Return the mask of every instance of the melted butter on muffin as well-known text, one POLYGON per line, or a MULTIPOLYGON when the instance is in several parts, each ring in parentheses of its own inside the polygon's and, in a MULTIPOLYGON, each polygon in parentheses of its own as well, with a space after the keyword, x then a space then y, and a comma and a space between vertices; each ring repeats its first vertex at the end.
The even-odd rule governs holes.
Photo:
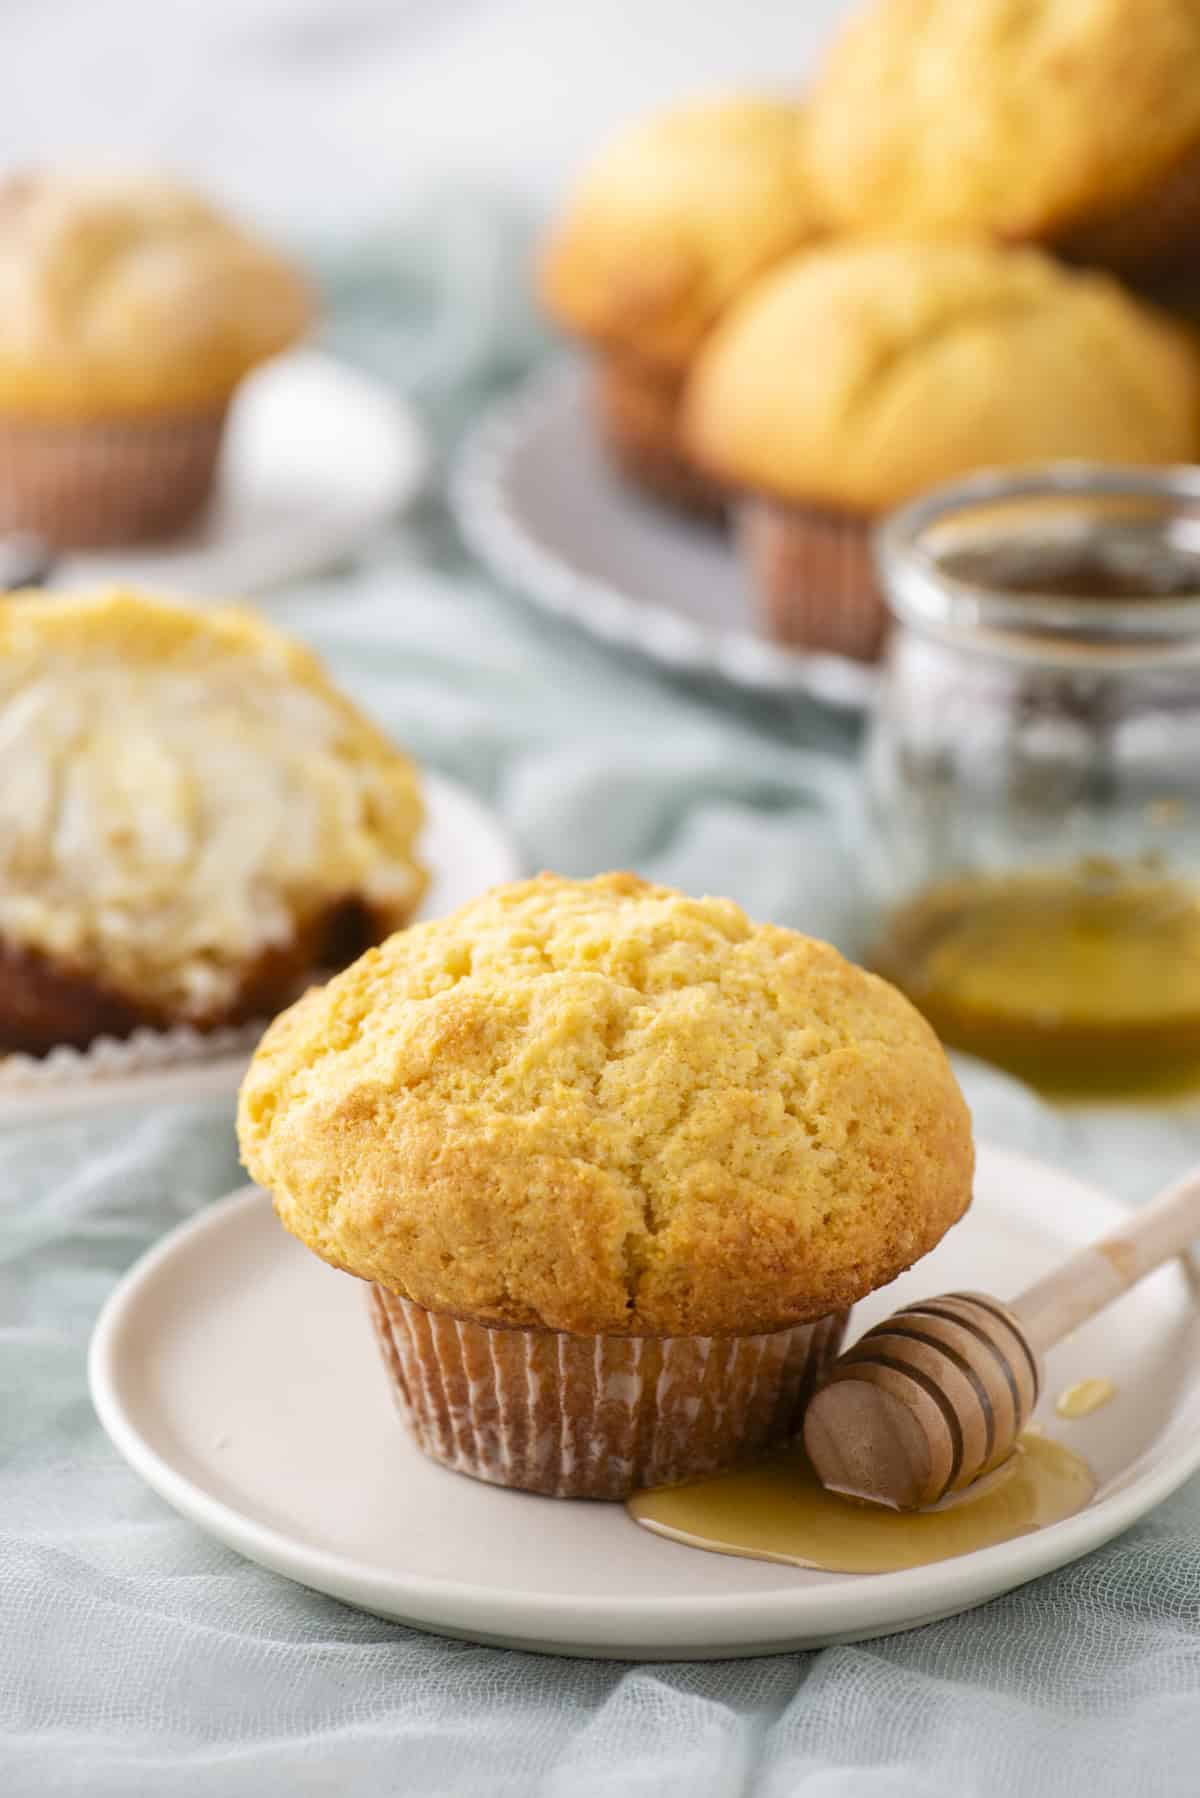
POLYGON ((171 1019, 209 1021, 234 1006, 248 973, 267 954, 279 955, 338 906, 354 900, 374 916, 378 936, 405 921, 418 901, 426 878, 412 851, 422 813, 413 769, 328 681, 315 657, 247 613, 225 610, 200 613, 118 591, 64 599, 20 595, 0 605, 0 940, 6 950, 31 953, 171 1019))
POLYGON ((490 1322, 576 1332, 672 1334, 770 1331, 831 1314, 899 1273, 937 1242, 969 1204, 973 1158, 968 1112, 937 1038, 905 998, 825 945, 779 927, 752 924, 732 901, 698 899, 619 873, 580 883, 549 876, 495 891, 449 917, 394 937, 274 1021, 242 1086, 238 1134, 249 1171, 271 1190, 283 1223, 322 1257, 435 1311, 490 1322))

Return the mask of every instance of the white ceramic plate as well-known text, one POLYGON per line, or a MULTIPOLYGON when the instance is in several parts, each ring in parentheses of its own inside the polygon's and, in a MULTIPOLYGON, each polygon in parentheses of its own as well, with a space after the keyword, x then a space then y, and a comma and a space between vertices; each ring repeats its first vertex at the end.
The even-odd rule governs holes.
POLYGON ((416 496, 429 464, 423 433, 411 408, 390 388, 324 353, 303 348, 279 357, 251 375, 239 390, 232 409, 212 507, 191 530, 170 542, 109 552, 71 555, 55 567, 51 586, 78 587, 123 580, 187 597, 228 599, 255 593, 321 571, 350 553, 416 496))
MULTIPOLYGON (((127 1067, 121 1045, 114 1045, 113 1058, 73 1057, 60 1068, 44 1063, 0 1059, 0 1122, 22 1121, 120 1103, 155 1103, 236 1090, 254 1041, 254 1032, 227 1033, 238 1041, 225 1052, 213 1054, 202 1038, 194 1039, 194 1052, 172 1065, 153 1066, 154 1049, 147 1055, 151 1065, 135 1069, 127 1067)), ((425 770, 422 780, 427 816, 418 849, 432 876, 417 917, 426 919, 446 914, 490 886, 519 878, 523 870, 518 853, 498 818, 466 788, 446 777, 425 770)))
POLYGON ((466 540, 500 581, 602 639, 683 673, 717 675, 751 690, 807 693, 835 706, 858 709, 871 704, 878 684, 875 670, 835 655, 805 655, 773 645, 755 634, 748 585, 728 534, 642 498, 612 473, 597 437, 588 402, 585 370, 573 365, 544 372, 490 410, 467 440, 451 483, 452 499, 466 540))
MULTIPOLYGON (((395 1416, 367 1321, 364 1287, 316 1260, 278 1226, 266 1196, 251 1188, 218 1204, 152 1249, 110 1297, 95 1330, 90 1355, 91 1393, 104 1426, 126 1460, 176 1509, 253 1560, 351 1604, 428 1629, 521 1649, 620 1658, 702 1658, 764 1654, 900 1630, 976 1605, 1103 1543, 1168 1494, 1200 1463, 1200 1314, 1181 1266, 1164 1268, 1052 1355, 1050 1394, 1084 1376, 1111 1376, 1121 1389, 1109 1407, 1073 1424, 1043 1413, 1042 1424, 1089 1458, 1101 1485, 1085 1512, 1036 1534, 926 1569, 876 1576, 830 1575, 699 1552, 638 1529, 619 1506, 545 1499, 478 1484, 424 1459, 395 1416)), ((1068 1250, 1120 1222, 1123 1209, 1091 1188, 1022 1156, 987 1148, 980 1153, 976 1203, 969 1216, 918 1269, 859 1307, 855 1329, 913 1296, 968 1285, 1010 1294, 1068 1250)))

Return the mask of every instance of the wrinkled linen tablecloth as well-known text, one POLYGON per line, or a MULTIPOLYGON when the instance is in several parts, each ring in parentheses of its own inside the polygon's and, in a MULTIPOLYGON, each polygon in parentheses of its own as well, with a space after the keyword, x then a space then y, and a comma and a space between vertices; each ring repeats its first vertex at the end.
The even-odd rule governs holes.
MULTIPOLYGON (((1193 1798, 1200 1790, 1200 1480, 1102 1551, 978 1611, 888 1640, 757 1661, 640 1666, 543 1658, 445 1641, 361 1615, 254 1567, 178 1518, 123 1465, 99 1429, 85 1390, 85 1347, 96 1312, 119 1276, 157 1237, 239 1183, 230 1100, 205 1101, 0 1131, 0 1792, 8 1798, 94 1797, 292 1798, 301 1793, 414 1793, 460 1798, 652 1798, 1039 1797, 1193 1798)), ((314 642, 357 696, 420 757, 468 782, 504 815, 529 863, 579 875, 620 864, 693 890, 730 892, 751 911, 855 946, 853 722, 805 703, 785 706, 667 682, 545 622, 470 568, 435 500, 341 576, 268 603, 272 616, 314 642)), ((520 238, 496 210, 453 195, 327 268, 335 343, 415 390, 444 447, 481 398, 534 354, 538 340, 521 303, 520 238)), ((1136 1202, 1200 1155, 1200 1110, 1053 1112, 999 1075, 963 1068, 980 1135, 1042 1155, 1136 1202)))

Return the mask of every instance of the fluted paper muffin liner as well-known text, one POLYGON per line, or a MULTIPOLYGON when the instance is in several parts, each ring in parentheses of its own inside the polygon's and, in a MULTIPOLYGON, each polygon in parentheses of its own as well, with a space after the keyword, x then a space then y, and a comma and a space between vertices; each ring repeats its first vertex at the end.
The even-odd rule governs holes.
POLYGON ((1067 233, 1053 246, 1071 259, 1133 275, 1200 267, 1200 145, 1183 158, 1153 188, 1124 207, 1067 233))
POLYGON ((0 1095, 36 1094, 104 1083, 132 1075, 169 1070, 188 1065, 200 1065, 226 1055, 251 1054, 267 1025, 264 1021, 203 1031, 182 1025, 162 1030, 143 1028, 122 1039, 100 1036, 84 1049, 61 1044, 40 1057, 20 1052, 0 1053, 0 1095))
POLYGON ((789 505, 754 496, 741 501, 734 514, 737 542, 753 584, 762 632, 773 641, 794 648, 838 654, 864 663, 878 660, 884 644, 889 616, 876 581, 872 559, 869 521, 853 515, 789 505))
POLYGON ((0 531, 29 531, 58 548, 102 548, 161 538, 181 530, 196 517, 212 493, 227 408, 209 414, 161 419, 104 421, 58 424, 0 418, 0 531))
POLYGON ((610 461, 628 482, 674 508, 720 520, 723 515, 726 495, 719 485, 690 461, 679 445, 678 420, 684 377, 647 368, 627 358, 609 356, 597 363, 593 383, 593 405, 599 432, 610 461))
POLYGON ((775 1332, 742 1336, 623 1337, 492 1326, 437 1313, 375 1285, 369 1298, 375 1330, 400 1411, 422 1452, 448 1467, 487 1482, 557 1497, 621 1500, 639 1488, 669 1484, 715 1472, 794 1434, 810 1394, 836 1357, 846 1323, 845 1313, 775 1332))

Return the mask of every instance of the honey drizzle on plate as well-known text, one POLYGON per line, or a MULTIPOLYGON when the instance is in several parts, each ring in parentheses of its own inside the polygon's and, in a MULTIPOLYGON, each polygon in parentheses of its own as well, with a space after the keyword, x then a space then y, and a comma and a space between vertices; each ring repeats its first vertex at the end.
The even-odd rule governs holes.
POLYGON ((1116 1394, 1118 1390, 1114 1382, 1106 1378, 1089 1378, 1078 1382, 1066 1388, 1058 1397, 1055 1408, 1058 1416, 1067 1419, 1080 1419, 1088 1416, 1109 1402, 1116 1394))
POLYGON ((825 1492, 797 1444, 755 1464, 678 1486, 641 1491, 627 1501, 627 1511, 637 1523, 678 1542, 710 1551, 843 1573, 882 1573, 927 1565, 1021 1536, 1075 1514, 1089 1503, 1097 1484, 1086 1462, 1074 1452, 1039 1434, 1027 1432, 1006 1464, 955 1501, 918 1513, 904 1513, 825 1492))

